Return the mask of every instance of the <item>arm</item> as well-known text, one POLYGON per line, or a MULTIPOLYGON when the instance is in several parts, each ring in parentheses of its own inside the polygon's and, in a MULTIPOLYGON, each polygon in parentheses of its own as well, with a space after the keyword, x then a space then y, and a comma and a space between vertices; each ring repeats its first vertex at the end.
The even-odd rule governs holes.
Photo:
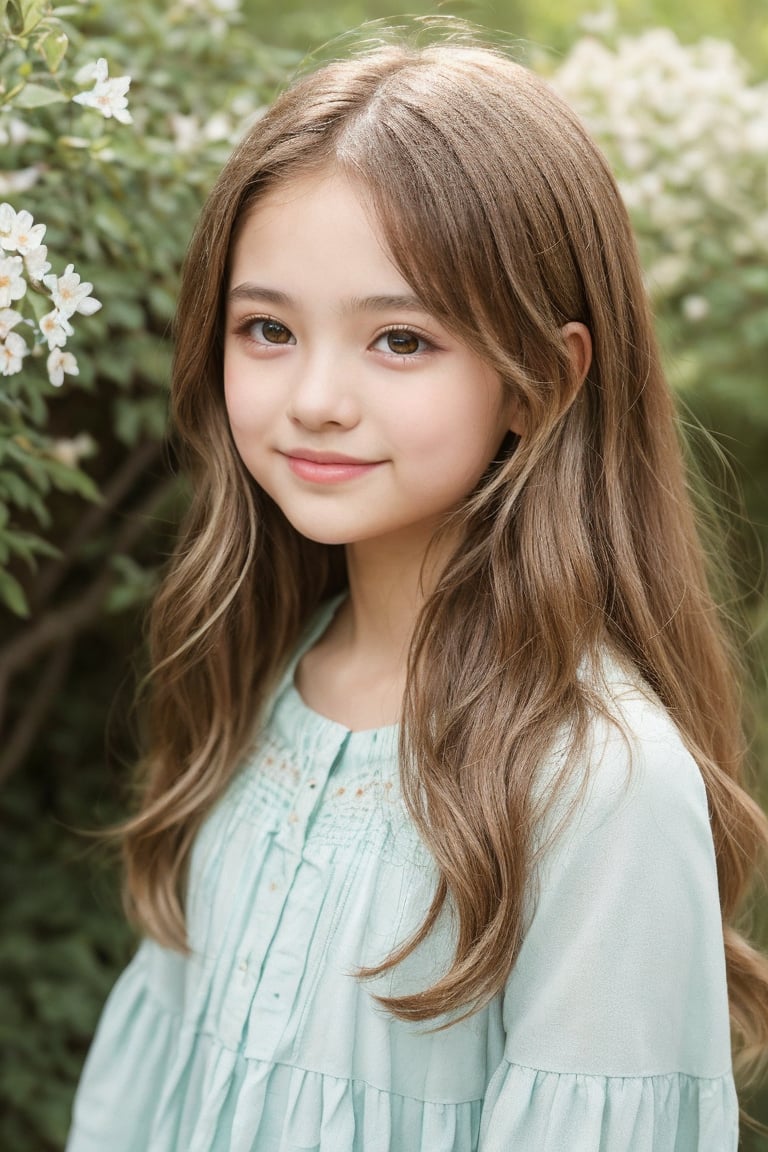
POLYGON ((508 1152, 512 1147, 547 1152, 735 1152, 737 1145, 737 1105, 732 1077, 725 967, 715 860, 704 785, 697 767, 659 706, 643 703, 632 708, 630 743, 616 731, 604 732, 590 757, 589 788, 570 825, 542 864, 539 897, 523 947, 508 982, 504 998, 505 1058, 490 1082, 484 1105, 479 1152, 508 1152))

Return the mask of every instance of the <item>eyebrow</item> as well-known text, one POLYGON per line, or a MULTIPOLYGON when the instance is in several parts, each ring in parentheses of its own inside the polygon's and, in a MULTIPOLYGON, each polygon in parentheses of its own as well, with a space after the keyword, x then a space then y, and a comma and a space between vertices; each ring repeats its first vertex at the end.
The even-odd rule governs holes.
MULTIPOLYGON (((374 295, 363 297, 354 296, 344 301, 341 309, 343 313, 356 313, 368 311, 384 311, 396 309, 424 312, 429 312, 420 299, 413 294, 374 295)), ((246 281, 238 285, 229 292, 228 299, 231 304, 241 300, 269 303, 279 307, 292 307, 295 303, 292 297, 282 291, 260 286, 246 281)))

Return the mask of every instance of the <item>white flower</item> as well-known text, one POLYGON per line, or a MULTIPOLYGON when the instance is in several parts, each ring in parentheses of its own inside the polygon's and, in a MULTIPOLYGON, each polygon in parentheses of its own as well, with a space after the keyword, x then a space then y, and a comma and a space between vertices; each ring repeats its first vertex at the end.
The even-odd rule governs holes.
POLYGON ((605 36, 615 31, 617 22, 616 11, 611 8, 603 8, 602 10, 590 13, 585 13, 578 22, 585 33, 595 36, 605 36))
POLYGON ((21 145, 27 142, 30 136, 30 127, 24 120, 19 117, 11 116, 8 122, 9 136, 11 143, 15 145, 21 145))
POLYGON ((13 207, 7 201, 0 204, 0 240, 9 235, 14 225, 16 213, 13 207))
POLYGON ((62 347, 66 344, 67 338, 73 334, 74 330, 66 317, 55 308, 40 319, 39 324, 39 329, 46 340, 50 351, 62 347))
MULTIPOLYGON (((649 283, 658 307, 672 307, 692 323, 719 314, 720 304, 696 293, 696 285, 721 279, 734 263, 764 268, 768 262, 768 228, 764 222, 765 174, 768 164, 768 84, 749 84, 746 67, 730 44, 713 40, 683 46, 669 30, 656 29, 635 37, 619 36, 613 49, 588 36, 577 43, 554 75, 554 83, 581 113, 616 170, 623 197, 634 218, 649 283)), ((746 280, 737 290, 748 292, 746 280)))
POLYGON ((194 115, 174 114, 170 117, 172 130, 174 134, 174 146, 177 152, 186 152, 191 151, 198 146, 201 138, 199 122, 194 115))
POLYGON ((73 264, 68 264, 65 269, 63 276, 47 275, 43 277, 43 283, 50 291, 52 300, 56 308, 63 317, 68 318, 76 312, 86 315, 91 315, 101 308, 101 303, 90 296, 93 286, 90 282, 81 282, 79 274, 75 273, 73 264))
POLYGON ((0 308, 8 308, 12 301, 20 299, 26 294, 27 283, 22 273, 23 265, 21 256, 14 255, 9 257, 0 258, 0 308))
POLYGON ((5 340, 10 332, 22 319, 21 313, 9 308, 4 308, 0 310, 0 340, 5 340))
POLYGON ((53 458, 72 468, 77 467, 82 457, 92 456, 97 447, 91 436, 86 433, 79 433, 75 438, 59 438, 53 441, 48 451, 53 458))
POLYGON ((50 383, 55 387, 59 387, 63 384, 64 374, 73 375, 79 375, 79 369, 76 359, 71 353, 62 351, 57 348, 49 353, 47 360, 47 367, 50 383))
POLYGON ((39 181, 45 166, 41 164, 36 164, 29 167, 13 171, 0 172, 0 195, 19 193, 25 192, 34 186, 39 181))
POLYGON ((232 134, 232 125, 229 118, 226 114, 218 112, 211 116, 205 124, 203 128, 203 133, 206 140, 212 143, 231 138, 232 134))
POLYGON ((28 275, 34 281, 39 282, 50 269, 51 265, 47 258, 47 245, 41 244, 24 255, 24 261, 28 275))
POLYGON ((697 322, 706 318, 710 311, 710 306, 708 301, 704 297, 697 295, 688 295, 682 301, 681 307, 685 318, 692 322, 697 322))
POLYGON ((241 0, 180 0, 181 6, 203 14, 216 14, 225 15, 237 13, 240 8, 240 4, 241 0))
POLYGON ((42 224, 34 225, 32 215, 26 210, 22 210, 17 213, 9 230, 0 237, 0 243, 3 248, 25 255, 39 247, 46 230, 46 225, 42 224))
POLYGON ((0 374, 7 376, 13 375, 21 370, 23 357, 27 355, 29 350, 23 338, 15 332, 10 332, 7 336, 4 343, 0 346, 0 374))
POLYGON ((126 94, 131 82, 131 76, 108 78, 108 66, 105 58, 100 58, 97 62, 77 74, 83 81, 86 76, 95 80, 95 86, 91 91, 79 93, 72 98, 74 102, 100 111, 105 118, 114 118, 124 124, 132 124, 132 116, 127 110, 127 101, 126 94))

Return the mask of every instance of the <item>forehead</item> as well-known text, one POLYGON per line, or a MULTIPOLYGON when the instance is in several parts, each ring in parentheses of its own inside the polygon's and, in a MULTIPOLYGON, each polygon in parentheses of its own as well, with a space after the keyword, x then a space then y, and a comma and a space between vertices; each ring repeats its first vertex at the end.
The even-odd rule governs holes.
POLYGON ((408 286, 395 265, 368 195, 362 185, 336 170, 282 182, 259 198, 245 214, 236 232, 231 252, 229 283, 230 292, 243 281, 266 277, 278 281, 271 286, 279 290, 283 279, 305 283, 308 288, 324 279, 329 294, 346 282, 348 290, 402 293, 408 286))

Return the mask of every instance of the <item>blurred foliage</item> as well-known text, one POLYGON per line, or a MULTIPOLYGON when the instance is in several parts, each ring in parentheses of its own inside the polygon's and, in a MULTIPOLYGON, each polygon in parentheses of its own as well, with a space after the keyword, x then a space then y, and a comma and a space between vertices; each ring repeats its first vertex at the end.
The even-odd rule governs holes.
POLYGON ((529 0, 442 0, 438 5, 428 0, 336 0, 331 4, 313 7, 307 0, 281 0, 278 17, 273 0, 243 0, 243 6, 258 29, 274 44, 306 52, 367 22, 381 19, 395 23, 406 14, 442 18, 459 17, 477 25, 526 57, 544 51, 558 56, 567 52, 581 33, 595 21, 615 23, 628 33, 636 33, 655 26, 669 27, 684 43, 692 43, 708 36, 730 41, 752 66, 757 78, 768 76, 768 25, 764 0, 665 0, 570 0, 549 0, 545 5, 529 0))
MULTIPOLYGON (((172 318, 181 259, 205 191, 241 131, 308 51, 368 19, 435 12, 432 4, 345 0, 317 9, 304 0, 284 0, 277 14, 272 0, 231 0, 94 0, 52 7, 48 0, 0 0, 0 198, 45 224, 49 259, 59 271, 71 261, 104 305, 70 339, 81 371, 52 388, 40 334, 20 373, 0 378, 0 568, 7 607, 0 644, 0 706, 5 722, 0 748, 0 816, 7 831, 0 875, 6 898, 0 943, 0 1147, 6 1152, 57 1152, 66 1133, 72 1091, 106 992, 131 952, 132 938, 121 917, 113 856, 76 830, 106 825, 125 811, 135 740, 131 718, 132 656, 140 660, 141 615, 186 496, 163 441, 172 318), (113 77, 130 77, 127 124, 72 99, 93 84, 93 64, 103 57, 113 77)), ((761 593, 761 548, 768 532, 768 396, 766 388, 768 97, 758 78, 768 75, 768 33, 762 0, 621 0, 611 12, 594 14, 590 0, 499 0, 491 4, 449 2, 439 8, 495 30, 512 51, 549 75, 580 110, 610 157, 633 216, 673 378, 693 422, 714 430, 745 494, 746 516, 716 463, 703 465, 722 494, 738 568, 740 606, 748 613, 755 639, 749 654, 757 674, 768 649, 768 611, 761 593), (696 45, 704 34, 731 40, 750 64, 751 73, 727 44, 696 45), (639 34, 650 23, 667 25, 679 35, 639 34)), ((756 691, 757 763, 768 759, 768 693, 762 681, 756 691)), ((768 1141, 745 1134, 743 1152, 766 1152, 768 1141)), ((752 1111, 768 1120, 768 1101, 758 1096, 752 1111)), ((765 939, 768 916, 760 905, 757 930, 765 939)))

